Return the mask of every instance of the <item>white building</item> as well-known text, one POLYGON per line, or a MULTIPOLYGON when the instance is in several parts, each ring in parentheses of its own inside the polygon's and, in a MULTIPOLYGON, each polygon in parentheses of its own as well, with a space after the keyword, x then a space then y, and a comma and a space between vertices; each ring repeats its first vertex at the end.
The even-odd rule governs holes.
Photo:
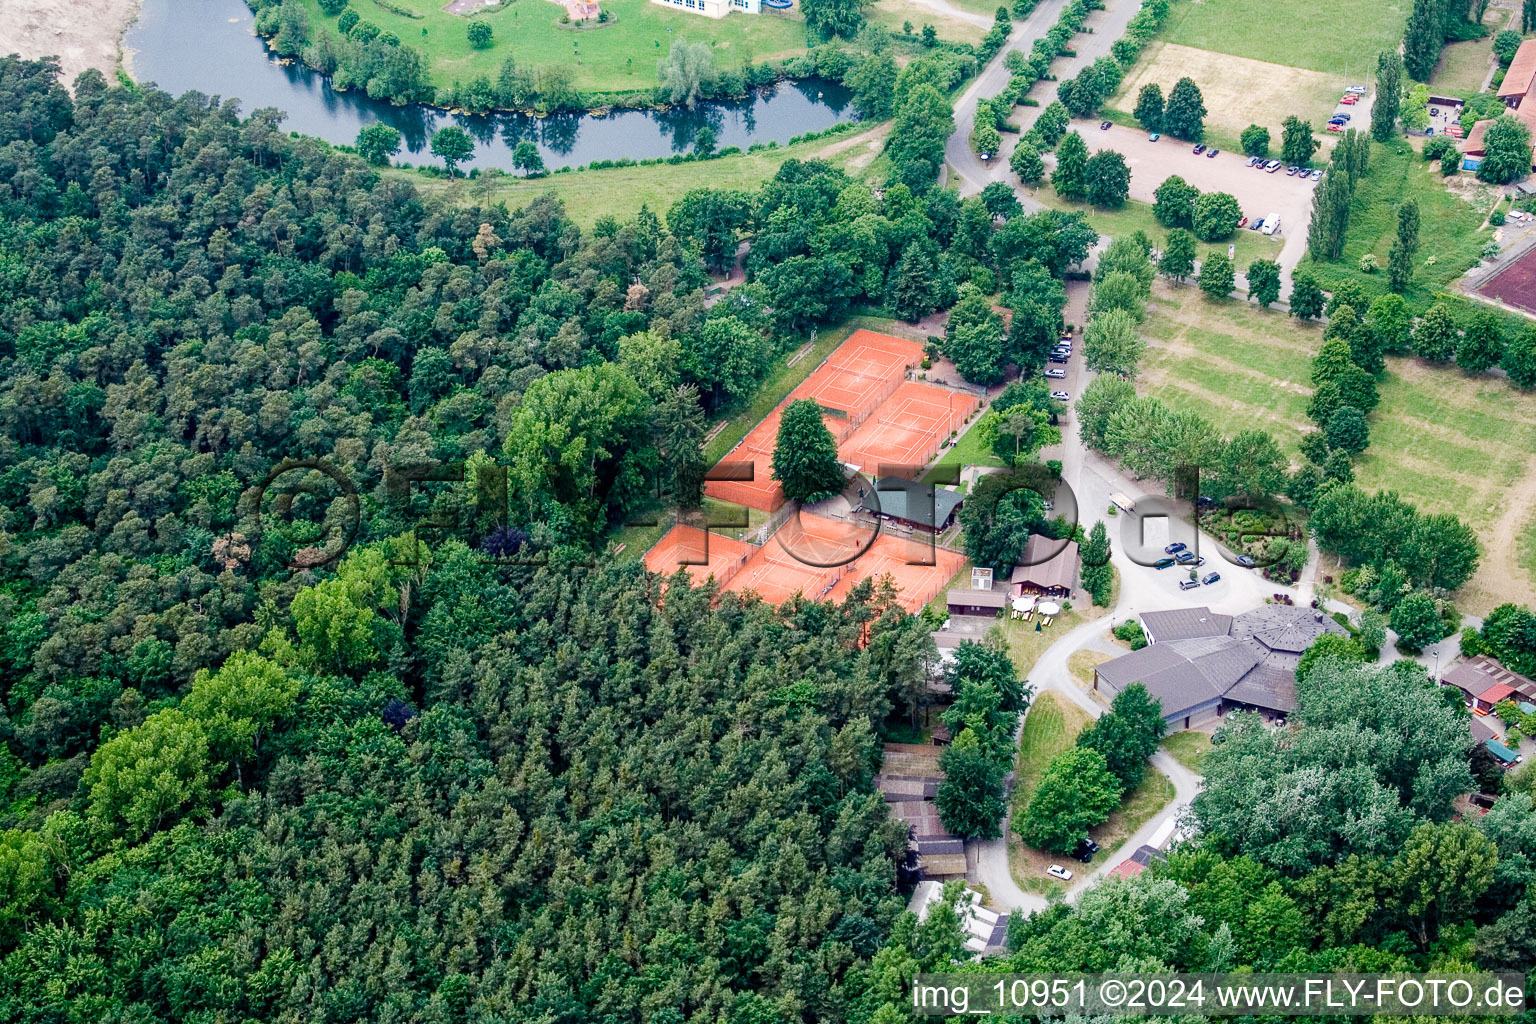
POLYGON ((734 11, 757 14, 761 12, 761 0, 652 0, 653 3, 702 15, 709 18, 722 19, 734 11))

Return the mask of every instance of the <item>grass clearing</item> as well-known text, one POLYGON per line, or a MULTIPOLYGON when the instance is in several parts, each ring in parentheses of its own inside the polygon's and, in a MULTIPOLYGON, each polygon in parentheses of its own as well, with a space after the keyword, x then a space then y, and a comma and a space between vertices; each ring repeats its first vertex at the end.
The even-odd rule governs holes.
MULTIPOLYGON (((871 163, 882 149, 886 128, 880 127, 867 132, 762 149, 706 161, 574 171, 530 179, 508 175, 498 180, 492 192, 492 203, 503 202, 512 210, 523 208, 540 195, 551 194, 562 201, 573 220, 586 229, 605 215, 628 221, 645 205, 660 218, 688 190, 729 184, 733 188, 753 190, 772 178, 787 159, 824 159, 858 177, 858 169, 871 163)), ((457 188, 464 203, 479 204, 485 195, 478 181, 450 180, 399 170, 425 193, 457 188)))
POLYGON ((1015 619, 1000 620, 1010 657, 1021 676, 1028 676, 1043 653, 1057 640, 1076 627, 1106 614, 1107 608, 1095 607, 1085 601, 1082 605, 1074 604, 1072 608, 1055 617, 1051 625, 1037 630, 1040 619, 1038 615, 1029 622, 1015 619))
MULTIPOLYGON (((1335 107, 1340 94, 1352 81, 1334 65, 1306 71, 1302 66, 1275 62, 1272 53, 1258 59, 1165 41, 1150 44, 1107 105, 1114 110, 1128 114, 1133 111, 1142 86, 1156 82, 1166 97, 1178 79, 1187 75, 1199 85, 1208 112, 1205 123, 1213 134, 1234 141, 1248 124, 1257 123, 1270 129, 1272 150, 1278 153, 1283 119, 1292 114, 1312 122, 1320 132, 1335 107)), ((1178 11, 1216 5, 1210 2, 1203 4, 1178 4, 1170 20, 1178 19, 1178 11)), ((1369 60, 1374 75, 1375 50, 1369 60)))
POLYGON ((1162 747, 1184 767, 1197 774, 1202 774, 1204 758, 1212 748, 1211 735, 1195 730, 1187 730, 1167 736, 1162 742, 1162 747))
MULTIPOLYGON (((864 10, 866 19, 872 24, 883 27, 893 33, 902 33, 905 23, 910 23, 914 33, 920 33, 924 24, 932 24, 941 39, 976 44, 983 38, 987 29, 968 20, 926 5, 917 0, 878 0, 864 10)), ((974 6, 974 0, 956 6, 965 7, 974 6)), ((993 11, 984 12, 989 18, 993 11)))
MULTIPOLYGON (((1165 776, 1150 767, 1140 787, 1126 795, 1119 807, 1104 824, 1088 831, 1101 848, 1088 864, 1026 847, 1011 830, 1007 837, 1010 868, 1016 883, 1026 891, 1048 893, 1065 890, 1064 886, 1043 873, 1051 863, 1063 864, 1076 873, 1101 863, 1172 800, 1176 790, 1165 776)), ((1012 817, 1020 816, 1029 803, 1051 758, 1072 747, 1091 719, 1087 712, 1072 702, 1050 692, 1039 695, 1027 714, 1020 737, 1016 768, 1016 782, 1011 799, 1012 817)))
POLYGON ((1097 666, 1118 656, 1114 654, 1093 650, 1079 650, 1069 656, 1068 667, 1075 681, 1086 690, 1091 687, 1097 666))
MULTIPOLYGON (((1434 367, 1412 358, 1390 358, 1379 388, 1381 402, 1370 418, 1371 444, 1356 466, 1356 481, 1368 491, 1393 490, 1424 512, 1457 514, 1477 531, 1484 549, 1478 573, 1455 597, 1461 610, 1482 615, 1502 601, 1536 602, 1536 554, 1524 565, 1517 557, 1519 538, 1536 533, 1529 524, 1536 500, 1536 396, 1513 389, 1504 379, 1491 376, 1469 377, 1451 367, 1434 367)), ((1310 396, 1310 360, 1321 343, 1321 329, 1240 302, 1210 303, 1194 287, 1173 288, 1159 282, 1143 333, 1149 345, 1138 390, 1161 398, 1172 407, 1205 415, 1225 436, 1252 427, 1268 430, 1294 459, 1300 435, 1312 427, 1304 412, 1310 396)))
POLYGON ((982 417, 978 414, 952 446, 946 449, 921 478, 924 483, 943 483, 949 486, 957 486, 953 481, 957 480, 959 472, 966 466, 992 467, 1003 467, 1004 463, 995 457, 990 446, 983 443, 976 428, 982 417))
POLYGON ((1352 76, 1355 82, 1372 82, 1378 53, 1399 46, 1411 4, 1408 0, 1332 0, 1323 6, 1312 0, 1196 0, 1174 4, 1158 37, 1169 43, 1324 73, 1352 76))
POLYGON ((1492 235, 1481 226, 1502 191, 1477 182, 1470 173, 1459 174, 1448 188, 1435 163, 1426 163, 1405 140, 1388 145, 1372 143, 1369 170, 1357 185, 1351 209, 1347 239, 1340 261, 1317 263, 1306 257, 1297 269, 1314 275, 1326 291, 1348 280, 1358 281, 1372 296, 1384 293, 1388 285, 1384 269, 1371 274, 1359 271, 1359 261, 1366 253, 1373 253, 1382 269, 1387 266, 1390 248, 1396 237, 1397 207, 1409 197, 1417 201, 1421 217, 1420 240, 1412 282, 1404 295, 1415 312, 1422 312, 1457 278, 1478 261, 1480 251, 1492 235))
POLYGON ((1201 413, 1226 436, 1255 427, 1269 431, 1285 451, 1294 454, 1301 435, 1312 426, 1305 413, 1313 389, 1310 383, 1311 360, 1321 342, 1321 328, 1305 326, 1279 312, 1259 310, 1255 305, 1237 300, 1211 301, 1192 284, 1176 286, 1159 280, 1141 333, 1148 343, 1137 391, 1157 396, 1174 409, 1201 413))
MULTIPOLYGON (((805 25, 797 7, 789 13, 736 14, 717 20, 663 7, 644 0, 603 0, 601 7, 611 16, 609 22, 582 27, 560 23, 565 6, 543 0, 516 0, 470 19, 444 11, 442 0, 389 0, 390 6, 408 10, 418 17, 397 14, 378 3, 359 0, 357 14, 423 54, 433 86, 444 88, 485 75, 494 82, 504 60, 511 56, 521 66, 547 67, 558 64, 570 70, 573 87, 584 92, 621 93, 647 92, 656 85, 657 65, 674 40, 710 44, 720 68, 731 68, 785 58, 807 52, 805 25), (483 20, 493 28, 494 45, 481 51, 470 46, 465 35, 471 20, 483 20)), ((316 0, 301 0, 314 30, 335 31, 335 18, 324 15, 316 0)))
MULTIPOLYGON (((1099 234, 1111 237, 1127 237, 1139 230, 1144 232, 1157 244, 1162 244, 1169 231, 1154 218, 1152 204, 1131 200, 1119 209, 1101 208, 1062 200, 1050 187, 1040 187, 1028 193, 1039 202, 1054 209, 1084 212, 1088 222, 1099 234)), ((1276 258, 1283 245, 1282 240, 1254 231, 1238 229, 1229 242, 1235 246, 1238 265, 1243 267, 1256 258, 1276 258)), ((1207 251, 1225 252, 1226 243, 1199 243, 1198 253, 1202 258, 1207 251)))
POLYGON ((1532 515, 1524 525, 1520 533, 1517 550, 1517 557, 1520 568, 1533 579, 1536 579, 1536 515, 1532 515))

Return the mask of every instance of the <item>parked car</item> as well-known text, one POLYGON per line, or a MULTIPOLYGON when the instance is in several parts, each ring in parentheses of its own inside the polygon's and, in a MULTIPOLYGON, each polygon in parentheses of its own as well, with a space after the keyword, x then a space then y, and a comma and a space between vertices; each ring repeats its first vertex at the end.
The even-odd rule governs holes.
POLYGON ((1072 856, 1081 862, 1088 863, 1101 848, 1092 839, 1080 839, 1074 850, 1072 856))
POLYGON ((1166 554, 1171 554, 1175 555, 1183 551, 1187 551, 1187 545, 1182 542, 1173 542, 1166 546, 1164 550, 1166 554))
POLYGON ((1170 556, 1165 558, 1159 559, 1152 564, 1153 568, 1160 570, 1173 566, 1176 560, 1170 556))
POLYGON ((1256 218, 1247 225, 1250 230, 1260 230, 1263 226, 1263 218, 1256 218))
POLYGON ((1364 95, 1367 91, 1367 87, 1361 83, 1356 85, 1352 85, 1345 90, 1346 94, 1364 95))
POLYGON ((1312 181, 1319 181, 1323 175, 1322 169, 1315 169, 1310 172, 1309 179, 1312 181))
POLYGON ((1215 158, 1221 151, 1217 148, 1212 148, 1207 150, 1206 155, 1207 158, 1215 158))
POLYGON ((1066 370, 1058 368, 1050 368, 1045 371, 1045 377, 1052 379, 1063 379, 1066 375, 1066 370))
POLYGON ((1073 873, 1069 870, 1059 865, 1051 864, 1046 870, 1047 874, 1052 877, 1064 881, 1070 881, 1073 877, 1073 873))
POLYGON ((1329 121, 1340 120, 1347 122, 1352 120, 1352 115, 1348 112, 1338 112, 1331 117, 1329 121))
POLYGON ((1053 351, 1048 357, 1048 361, 1054 363, 1067 363, 1069 360, 1069 355, 1053 351))
POLYGON ((1285 175, 1294 177, 1300 169, 1299 167, 1293 165, 1286 168, 1285 175))
POLYGON ((1344 105, 1355 105, 1358 101, 1359 97, 1353 94, 1347 94, 1338 101, 1344 105))
POLYGON ((1065 402, 1070 401, 1070 396, 1068 392, 1057 390, 1050 391, 1050 397, 1055 400, 1065 402))
POLYGON ((1192 152, 1196 155, 1202 154, 1207 148, 1204 143, 1197 143, 1193 148, 1192 152))
POLYGON ((1211 585, 1221 580, 1220 574, 1216 572, 1213 572, 1208 574, 1201 579, 1201 583, 1204 585, 1211 585))
POLYGON ((1201 495, 1196 501, 1196 506, 1198 509, 1207 510, 1215 509, 1219 503, 1213 498, 1201 495))
POLYGON ((1113 122, 1105 120, 1101 122, 1098 129, 1102 131, 1111 129, 1112 123, 1113 122))
POLYGON ((1243 216, 1238 223, 1238 227, 1241 228, 1246 226, 1248 222, 1248 216, 1243 216))
POLYGON ((1200 585, 1198 581, 1189 579, 1184 579, 1179 582, 1179 590, 1184 591, 1198 588, 1200 585))
POLYGON ((1246 162, 1247 167, 1252 168, 1260 165, 1263 161, 1262 157, 1253 156, 1249 156, 1246 162))
POLYGON ((1341 133, 1346 129, 1342 123, 1330 123, 1326 128, 1327 131, 1337 133, 1341 133))
POLYGON ((1282 163, 1278 160, 1270 160, 1265 166, 1266 173, 1273 173, 1280 169, 1282 163))
POLYGON ((1250 556, 1246 554, 1241 554, 1235 557, 1236 564, 1245 568, 1254 568, 1256 564, 1254 559, 1250 556))
POLYGON ((1157 142, 1160 138, 1160 134, 1155 132, 1150 133, 1148 137, 1150 142, 1157 142))

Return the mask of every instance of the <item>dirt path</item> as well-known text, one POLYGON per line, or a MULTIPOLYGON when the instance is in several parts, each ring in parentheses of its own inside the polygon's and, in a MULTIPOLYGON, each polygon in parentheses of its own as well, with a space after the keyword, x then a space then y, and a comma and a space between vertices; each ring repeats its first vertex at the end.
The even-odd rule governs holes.
POLYGON ((0 7, 0 54, 18 53, 29 60, 56 54, 60 58, 65 85, 72 84, 77 75, 88 68, 97 68, 110 80, 117 66, 121 37, 137 16, 141 0, 6 0, 0 7))
POLYGON ((1532 456, 1519 479, 1504 494, 1502 511, 1485 535, 1485 549, 1476 574, 1461 591, 1463 610, 1475 615, 1485 615, 1499 604, 1510 602, 1536 604, 1536 589, 1530 575, 1518 564, 1520 532, 1536 512, 1536 456, 1532 456))

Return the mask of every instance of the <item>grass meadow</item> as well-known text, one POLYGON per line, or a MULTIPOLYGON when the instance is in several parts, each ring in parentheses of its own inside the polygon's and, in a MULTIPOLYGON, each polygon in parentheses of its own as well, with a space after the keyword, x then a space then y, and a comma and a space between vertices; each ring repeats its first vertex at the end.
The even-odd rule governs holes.
POLYGON ((1367 253, 1374 254, 1380 267, 1386 267, 1396 232, 1398 207, 1410 197, 1418 203, 1421 218, 1420 243, 1413 279, 1404 296, 1417 313, 1424 310, 1477 260, 1492 231, 1483 226, 1488 213, 1498 198, 1499 190, 1479 184, 1469 172, 1458 175, 1449 189, 1437 163, 1426 163, 1405 140, 1390 145, 1372 144, 1369 169, 1356 188, 1343 255, 1339 261, 1318 263, 1305 258, 1297 269, 1314 275, 1326 291, 1348 280, 1356 280, 1373 296, 1387 291, 1385 272, 1366 273, 1359 270, 1359 260, 1367 253))
MULTIPOLYGON (((429 66, 432 85, 444 88, 485 74, 494 81, 502 64, 509 56, 524 66, 563 64, 573 72, 573 87, 585 92, 621 93, 652 89, 657 81, 657 64, 675 39, 712 45, 719 67, 729 68, 792 56, 807 51, 805 24, 797 11, 757 15, 733 14, 719 21, 653 4, 647 0, 601 0, 610 22, 580 27, 560 23, 565 5, 542 0, 517 0, 474 16, 493 27, 494 44, 483 50, 470 47, 466 34, 471 19, 444 11, 442 0, 389 0, 389 7, 410 11, 414 17, 399 14, 374 0, 357 0, 357 14, 421 52, 429 66)), ((316 0, 300 0, 309 13, 311 28, 335 32, 335 18, 324 15, 316 0)))
POLYGON ((1399 46, 1412 0, 1284 0, 1193 0, 1174 5, 1158 37, 1170 43, 1325 73, 1352 76, 1359 82, 1371 82, 1378 53, 1399 46))
MULTIPOLYGON (((563 172, 532 179, 508 175, 499 178, 492 191, 492 203, 503 202, 512 210, 523 208, 539 195, 552 194, 563 202, 570 217, 585 229, 605 215, 630 220, 645 206, 662 219, 673 204, 690 189, 728 186, 752 191, 770 179, 787 159, 822 159, 849 172, 854 178, 878 156, 887 130, 882 126, 856 135, 845 135, 735 154, 711 160, 563 172)), ((463 179, 450 180, 401 170, 419 189, 429 192, 457 189, 466 203, 480 203, 484 197, 481 183, 463 179)))
MULTIPOLYGON (((1527 554, 1536 544, 1536 395, 1521 392, 1491 374, 1470 378, 1452 367, 1435 367, 1413 358, 1389 358, 1387 372, 1379 385, 1381 402, 1370 418, 1371 444, 1356 466, 1356 480, 1365 490, 1393 490, 1425 512, 1454 512, 1476 529, 1485 549, 1478 573, 1458 594, 1458 606, 1477 615, 1506 600, 1536 602, 1536 555, 1527 554)), ((1137 390, 1208 418, 1225 436, 1252 427, 1269 431, 1292 458, 1299 461, 1297 441, 1311 426, 1305 411, 1311 393, 1310 360, 1321 343, 1321 329, 1235 300, 1210 302, 1192 286, 1175 288, 1159 283, 1143 333, 1149 345, 1137 390)))

